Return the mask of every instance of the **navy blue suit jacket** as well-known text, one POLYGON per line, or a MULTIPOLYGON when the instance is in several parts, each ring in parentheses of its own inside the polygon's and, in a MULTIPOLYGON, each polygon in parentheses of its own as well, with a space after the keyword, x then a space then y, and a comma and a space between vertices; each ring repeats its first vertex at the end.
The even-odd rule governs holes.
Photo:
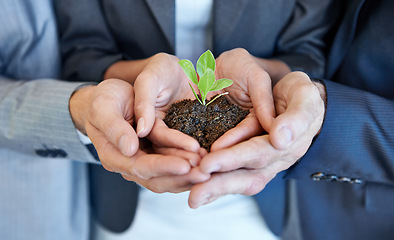
POLYGON ((297 198, 299 217, 303 239, 334 239, 347 240, 394 239, 394 25, 394 2, 390 0, 356 0, 351 3, 337 34, 330 53, 326 77, 332 81, 326 80, 327 99, 326 117, 320 134, 307 153, 298 164, 289 170, 286 179, 297 179, 297 198))

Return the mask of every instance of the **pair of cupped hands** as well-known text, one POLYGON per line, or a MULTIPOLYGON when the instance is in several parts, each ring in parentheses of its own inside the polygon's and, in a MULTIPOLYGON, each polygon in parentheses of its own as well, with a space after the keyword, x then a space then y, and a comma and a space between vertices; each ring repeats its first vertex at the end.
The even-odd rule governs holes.
POLYGON ((209 153, 193 138, 176 130, 168 128, 162 120, 171 104, 186 98, 195 99, 189 85, 190 81, 178 63, 179 59, 172 55, 160 53, 140 62, 122 62, 123 72, 118 79, 110 78, 95 86, 81 88, 77 93, 85 98, 81 112, 72 114, 74 122, 79 130, 87 133, 97 151, 103 167, 109 171, 120 173, 126 180, 133 181, 154 192, 169 192, 176 193, 190 190, 189 203, 190 208, 196 208, 229 194, 253 195, 258 193, 280 172, 287 169, 306 153, 312 141, 322 126, 325 108, 319 89, 306 74, 299 72, 288 73, 274 85, 270 72, 274 71, 268 60, 260 61, 243 49, 235 49, 222 53, 216 60, 216 79, 225 78, 233 80, 234 84, 224 90, 229 93, 226 97, 242 107, 250 110, 250 114, 234 128, 228 131, 213 144, 209 153), (140 139, 148 139, 152 144, 147 149, 140 139), (132 78, 128 71, 134 71, 136 78, 132 78))

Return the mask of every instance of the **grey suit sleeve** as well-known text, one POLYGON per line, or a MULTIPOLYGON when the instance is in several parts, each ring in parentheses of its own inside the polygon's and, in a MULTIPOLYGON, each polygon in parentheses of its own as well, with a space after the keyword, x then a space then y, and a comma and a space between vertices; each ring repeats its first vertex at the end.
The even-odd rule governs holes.
MULTIPOLYGON (((17 81, 0 76, 0 146, 7 149, 24 153, 27 155, 41 156, 40 151, 50 150, 55 151, 61 151, 62 154, 54 154, 59 157, 86 162, 97 162, 90 153, 86 147, 79 139, 70 115, 68 105, 70 96, 81 83, 73 83, 60 81, 49 79, 43 79, 28 81, 17 81)), ((51 157, 51 154, 47 155, 42 157, 51 157)))
POLYGON ((333 28, 338 22, 342 8, 340 2, 333 0, 298 0, 295 4, 292 15, 278 40, 275 59, 281 60, 288 64, 292 70, 304 71, 313 77, 323 77, 325 72, 326 52, 328 49, 329 41, 333 28))
POLYGON ((107 68, 114 63, 122 59, 122 55, 120 54, 115 41, 103 18, 99 2, 90 0, 86 1, 62 0, 54 2, 59 31, 61 34, 59 39, 63 65, 62 70, 62 78, 77 81, 93 81, 97 82, 101 81, 107 68))

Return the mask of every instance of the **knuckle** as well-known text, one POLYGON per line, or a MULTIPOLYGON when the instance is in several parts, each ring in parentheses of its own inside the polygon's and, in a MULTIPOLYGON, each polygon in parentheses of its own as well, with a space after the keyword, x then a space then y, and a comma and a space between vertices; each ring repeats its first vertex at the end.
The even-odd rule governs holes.
POLYGON ((103 111, 103 106, 107 106, 111 99, 110 98, 108 95, 100 94, 94 96, 90 104, 90 107, 88 112, 88 116, 92 119, 100 118, 101 117, 100 115, 103 111))
POLYGON ((145 112, 143 111, 147 109, 146 108, 147 106, 142 102, 135 102, 134 109, 135 113, 145 112))
POLYGON ((172 55, 162 52, 158 53, 153 56, 156 58, 165 58, 173 56, 172 55))
POLYGON ((134 181, 134 178, 132 176, 125 174, 121 174, 121 175, 123 178, 124 179, 128 181, 134 181))
POLYGON ((146 176, 144 175, 146 174, 144 174, 139 171, 138 171, 136 167, 132 167, 130 172, 130 175, 132 175, 140 179, 145 180, 149 180, 150 178, 146 176))
POLYGON ((258 193, 264 188, 267 183, 267 179, 263 176, 257 176, 259 177, 254 177, 249 185, 245 190, 244 194, 248 196, 250 196, 254 195, 258 193))
MULTIPOLYGON (((311 96, 311 92, 312 93, 314 93, 315 88, 313 84, 308 82, 308 84, 301 84, 297 90, 298 93, 303 96, 311 96)), ((312 95, 313 96, 315 94, 312 95)))
POLYGON ((102 160, 101 161, 102 165, 104 169, 110 172, 115 172, 114 168, 109 164, 108 164, 102 160))
POLYGON ((261 137, 255 137, 248 140, 248 149, 246 149, 246 152, 248 152, 252 154, 247 158, 245 160, 246 165, 252 168, 259 169, 265 167, 267 164, 269 154, 268 153, 264 154, 260 151, 265 148, 263 147, 265 144, 261 137))
POLYGON ((254 195, 262 191, 270 180, 274 177, 272 176, 268 176, 264 174, 260 173, 258 173, 253 176, 249 185, 245 190, 244 194, 250 196, 254 195))
POLYGON ((236 48, 232 51, 235 53, 241 55, 249 55, 249 52, 244 48, 242 48, 238 47, 240 48, 236 48))
POLYGON ((145 187, 151 191, 155 193, 162 194, 160 193, 164 193, 166 192, 163 187, 160 186, 160 184, 157 184, 153 182, 154 183, 150 182, 150 183, 148 182, 145 187))

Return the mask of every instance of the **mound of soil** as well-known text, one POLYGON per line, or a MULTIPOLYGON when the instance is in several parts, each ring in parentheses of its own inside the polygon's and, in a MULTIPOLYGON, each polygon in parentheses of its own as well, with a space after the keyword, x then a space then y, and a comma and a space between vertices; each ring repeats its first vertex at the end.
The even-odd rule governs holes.
POLYGON ((249 114, 249 110, 245 110, 238 106, 228 101, 223 95, 207 106, 202 105, 196 100, 187 99, 173 104, 167 112, 164 121, 168 127, 178 130, 195 138, 200 144, 203 147, 209 151, 212 143, 230 129, 236 126, 240 122, 249 114))

